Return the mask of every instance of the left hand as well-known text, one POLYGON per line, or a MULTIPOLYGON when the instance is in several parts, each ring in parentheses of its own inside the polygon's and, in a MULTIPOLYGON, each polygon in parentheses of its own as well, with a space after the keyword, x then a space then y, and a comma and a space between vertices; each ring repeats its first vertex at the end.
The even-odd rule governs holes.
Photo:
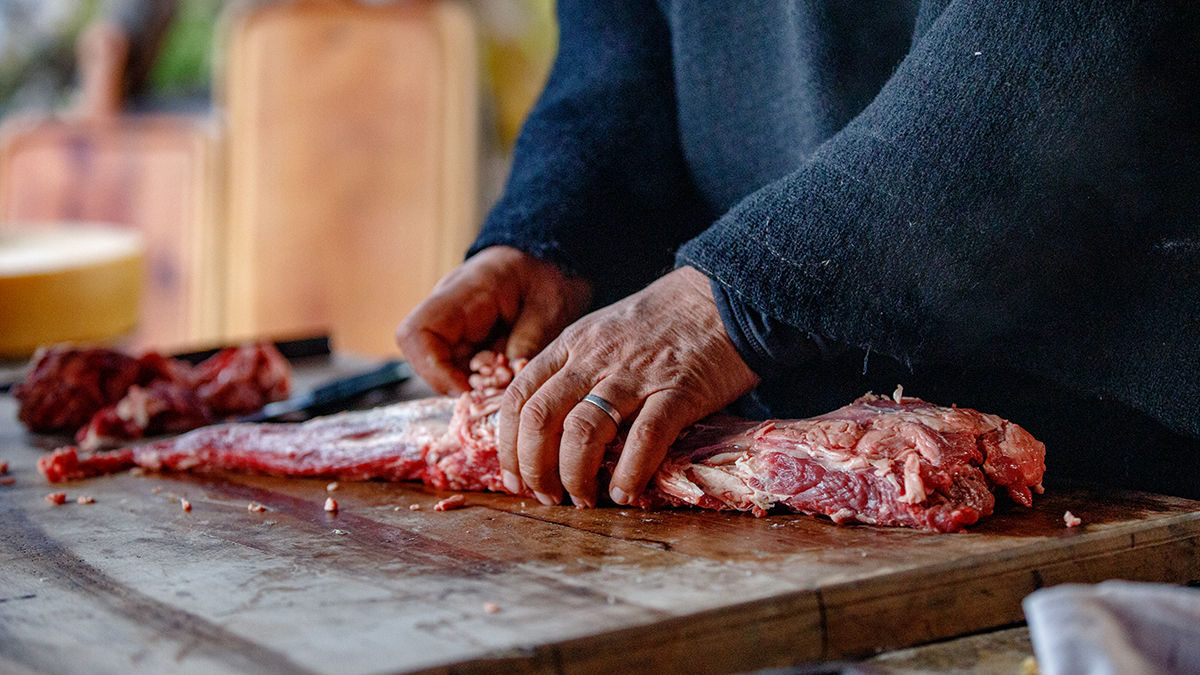
POLYGON ((689 425, 717 411, 752 389, 760 380, 741 359, 725 331, 712 296, 708 278, 692 267, 682 267, 663 277, 640 292, 586 316, 570 326, 519 373, 507 389, 500 408, 499 455, 505 487, 515 493, 528 486, 546 504, 560 503, 564 488, 578 506, 596 506, 596 478, 607 444, 616 438, 618 427, 602 409, 582 399, 591 392, 613 404, 630 429, 610 486, 610 495, 617 504, 628 504, 643 491, 680 432, 689 425))

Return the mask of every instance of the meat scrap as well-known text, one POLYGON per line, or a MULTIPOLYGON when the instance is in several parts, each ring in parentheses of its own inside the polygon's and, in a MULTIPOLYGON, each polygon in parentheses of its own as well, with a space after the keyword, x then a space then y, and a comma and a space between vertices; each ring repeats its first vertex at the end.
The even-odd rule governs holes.
POLYGON ((466 499, 464 495, 460 494, 456 494, 441 500, 434 505, 434 510, 439 512, 452 510, 464 507, 466 504, 466 499))
MULTIPOLYGON (((963 529, 993 512, 996 492, 1003 492, 1020 504, 1031 506, 1033 492, 1041 492, 1045 447, 1015 423, 969 409, 937 406, 897 391, 896 399, 868 394, 847 406, 812 419, 759 422, 714 415, 684 431, 635 505, 648 508, 686 506, 751 512, 759 516, 781 509, 826 516, 838 523, 855 522, 949 532, 963 529)), ((39 469, 51 481, 74 480, 135 466, 152 470, 235 471, 354 480, 419 480, 438 489, 502 491, 495 433, 502 386, 512 379, 502 358, 489 354, 475 360, 490 371, 476 380, 483 387, 454 398, 438 397, 325 417, 290 425, 230 424, 203 428, 175 438, 114 451, 79 454, 75 447, 63 448, 39 460, 39 469)), ((620 437, 608 448, 604 465, 611 470, 620 454, 620 437)))
POLYGON ((94 450, 154 435, 191 430, 228 417, 256 411, 269 402, 285 399, 290 393, 291 371, 286 359, 268 341, 227 348, 194 367, 184 361, 149 352, 137 358, 110 349, 59 345, 40 350, 25 380, 12 391, 20 403, 18 417, 32 432, 75 433, 76 442, 84 450, 94 450))

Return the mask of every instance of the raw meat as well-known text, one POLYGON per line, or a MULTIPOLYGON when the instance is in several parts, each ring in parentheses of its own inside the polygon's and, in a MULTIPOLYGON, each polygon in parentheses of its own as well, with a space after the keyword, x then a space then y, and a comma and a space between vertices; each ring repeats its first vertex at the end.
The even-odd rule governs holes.
POLYGON ((286 399, 291 389, 291 370, 287 361, 272 343, 259 342, 224 349, 196 366, 192 374, 196 393, 218 419, 256 412, 269 403, 286 399))
POLYGON ((291 381, 290 365, 272 344, 264 342, 226 348, 194 368, 186 362, 150 352, 137 358, 104 348, 78 348, 63 344, 42 350, 24 381, 13 391, 20 404, 18 417, 31 431, 75 433, 77 443, 85 450, 94 450, 157 434, 185 432, 231 416, 254 412, 270 402, 287 398, 291 381))
POLYGON ((727 418, 708 420, 694 426, 675 445, 655 475, 653 486, 634 505, 649 506, 688 504, 707 508, 751 511, 761 516, 777 505, 805 513, 826 515, 838 523, 853 521, 882 525, 898 525, 945 532, 959 530, 990 514, 994 506, 993 488, 1004 488, 1014 501, 1031 507, 1031 489, 1041 492, 1045 447, 1017 425, 973 410, 941 407, 897 394, 897 402, 885 396, 867 395, 852 404, 822 416, 803 420, 779 420, 756 423, 727 418))
POLYGON ((132 440, 160 434, 178 433, 198 428, 213 423, 213 413, 191 387, 174 380, 157 380, 145 386, 132 385, 119 401, 96 412, 87 424, 77 431, 75 438, 80 448, 89 451, 117 444, 122 440, 132 440))
POLYGON ((154 377, 147 377, 142 360, 108 349, 77 349, 65 346, 56 346, 40 351, 35 357, 33 366, 24 380, 13 389, 12 394, 20 403, 18 418, 32 431, 45 432, 74 431, 85 424, 99 410, 120 400, 132 385, 148 383, 154 377))
MULTIPOLYGON (((1045 447, 1020 427, 998 417, 963 408, 936 406, 898 392, 891 397, 868 395, 841 409, 812 419, 757 422, 714 415, 684 431, 636 505, 649 508, 688 505, 753 512, 760 517, 777 508, 828 516, 834 521, 906 526, 941 532, 958 531, 993 512, 995 490, 1002 489, 1019 504, 1032 505, 1032 491, 1041 492, 1045 447)), ((497 412, 504 387, 513 374, 501 357, 488 355, 475 360, 477 389, 458 398, 438 397, 359 412, 343 413, 295 425, 225 425, 201 429, 170 440, 80 457, 75 448, 64 448, 42 459, 38 467, 52 481, 71 480, 136 466, 156 470, 228 470, 344 479, 420 480, 441 489, 502 491, 496 447, 497 412)), ((612 469, 621 450, 620 439, 610 446, 605 465, 612 469)))
POLYGON ((201 428, 178 437, 116 450, 80 455, 75 447, 63 448, 38 460, 39 469, 52 481, 72 480, 121 471, 136 466, 151 470, 252 472, 286 476, 332 477, 341 480, 385 479, 394 481, 421 480, 425 469, 424 455, 428 448, 446 437, 456 401, 450 397, 438 397, 361 411, 340 413, 297 424, 226 424, 201 428))

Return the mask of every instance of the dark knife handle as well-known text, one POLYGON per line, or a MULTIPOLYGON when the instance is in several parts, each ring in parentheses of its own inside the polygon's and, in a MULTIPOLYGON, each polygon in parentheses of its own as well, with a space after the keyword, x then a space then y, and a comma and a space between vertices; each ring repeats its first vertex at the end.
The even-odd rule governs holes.
MULTIPOLYGON (((332 355, 330 337, 326 334, 306 337, 273 341, 274 346, 279 350, 282 356, 289 361, 301 358, 332 355)), ((187 362, 194 366, 213 356, 228 346, 181 353, 172 354, 171 358, 187 362)))
POLYGON ((336 408, 353 399, 375 389, 400 383, 412 378, 415 373, 406 361, 394 359, 373 370, 354 376, 338 379, 314 389, 312 392, 268 405, 258 412, 238 418, 238 422, 265 422, 298 412, 336 408))

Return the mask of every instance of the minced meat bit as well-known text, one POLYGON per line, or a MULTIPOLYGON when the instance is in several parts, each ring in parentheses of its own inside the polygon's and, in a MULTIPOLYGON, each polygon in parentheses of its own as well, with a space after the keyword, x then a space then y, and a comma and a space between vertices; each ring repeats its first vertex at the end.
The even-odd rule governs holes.
POLYGON ((440 501, 435 505, 434 510, 437 511, 446 511, 460 508, 466 505, 466 500, 464 495, 460 494, 456 494, 440 501))

